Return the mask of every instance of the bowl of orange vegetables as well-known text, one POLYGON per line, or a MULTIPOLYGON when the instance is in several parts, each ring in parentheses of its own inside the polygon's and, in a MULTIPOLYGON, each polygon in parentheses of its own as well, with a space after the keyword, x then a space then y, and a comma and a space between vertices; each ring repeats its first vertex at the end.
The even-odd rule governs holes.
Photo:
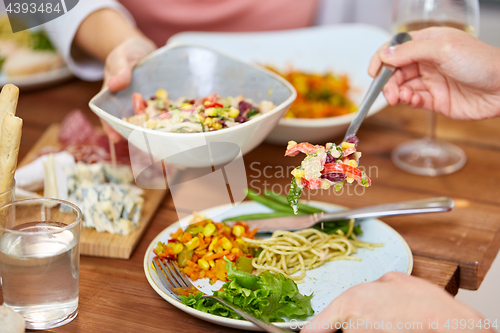
MULTIPOLYGON (((297 97, 280 121, 278 126, 267 136, 266 141, 278 144, 286 144, 285 138, 301 141, 324 142, 344 133, 358 108, 358 104, 355 100, 357 89, 353 87, 349 75, 336 73, 331 70, 319 71, 303 71, 290 66, 286 69, 281 71, 271 66, 265 66, 280 75, 292 84, 297 92, 297 97)), ((373 109, 370 115, 378 111, 380 109, 373 109)))
POLYGON ((237 222, 232 226, 211 220, 202 215, 195 214, 193 221, 186 229, 180 228, 174 233, 170 234, 170 238, 167 243, 159 242, 153 250, 155 254, 154 261, 169 259, 176 261, 183 272, 193 281, 209 277, 212 284, 219 280, 225 282, 227 278, 226 263, 225 259, 235 263, 237 269, 251 273, 253 268, 252 261, 255 255, 255 250, 247 246, 242 237, 254 239, 257 229, 252 230, 245 222, 237 222))

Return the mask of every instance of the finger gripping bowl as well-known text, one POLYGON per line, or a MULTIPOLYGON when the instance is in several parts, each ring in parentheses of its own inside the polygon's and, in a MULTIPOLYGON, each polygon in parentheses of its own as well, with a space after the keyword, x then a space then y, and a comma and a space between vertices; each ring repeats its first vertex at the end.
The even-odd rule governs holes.
POLYGON ((128 88, 115 94, 105 89, 92 98, 89 104, 92 111, 135 146, 149 155, 155 161, 163 160, 171 164, 188 167, 204 167, 228 163, 239 155, 249 152, 261 143, 277 124, 296 97, 296 92, 288 82, 277 75, 261 67, 244 62, 205 47, 189 45, 164 46, 143 59, 132 73, 132 81, 128 88), (149 129, 131 124, 121 119, 134 115, 131 94, 137 92, 146 97, 153 95, 158 88, 165 88, 169 93, 169 97, 172 101, 182 97, 193 99, 216 93, 222 97, 243 95, 257 103, 263 100, 272 101, 277 107, 245 123, 233 127, 207 133, 172 133, 149 129))

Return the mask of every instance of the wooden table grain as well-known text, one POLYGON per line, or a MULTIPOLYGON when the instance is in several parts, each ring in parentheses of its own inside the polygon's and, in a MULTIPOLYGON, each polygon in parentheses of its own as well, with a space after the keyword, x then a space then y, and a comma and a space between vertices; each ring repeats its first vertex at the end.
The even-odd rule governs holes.
MULTIPOLYGON (((399 106, 387 108, 366 120, 359 132, 360 149, 363 153, 362 163, 371 174, 373 186, 360 195, 346 191, 341 194, 312 193, 310 199, 325 201, 353 208, 370 205, 440 196, 451 196, 457 203, 454 212, 446 213, 384 218, 383 220, 395 229, 406 239, 414 255, 413 275, 426 279, 456 295, 458 288, 477 289, 481 283, 500 247, 500 176, 496 171, 500 166, 500 119, 472 122, 461 122, 439 117, 437 136, 461 146, 469 157, 466 166, 455 174, 435 178, 412 175, 397 169, 390 159, 390 153, 399 143, 424 136, 426 113, 399 106)), ((74 321, 50 332, 208 332, 230 332, 234 330, 204 322, 175 308, 161 298, 149 285, 144 275, 142 263, 147 246, 158 233, 177 220, 177 216, 189 212, 189 207, 174 207, 172 197, 168 195, 135 251, 129 260, 111 259, 81 256, 79 314, 74 321)), ((74 109, 82 109, 95 125, 99 124, 97 117, 92 114, 87 105, 89 100, 100 88, 101 83, 91 83, 74 80, 63 85, 33 92, 22 92, 17 113, 24 121, 20 158, 24 156, 50 124, 61 121, 67 113, 74 109)), ((280 169, 299 164, 300 158, 283 158, 284 147, 264 143, 244 157, 250 187, 256 189, 284 187, 289 181, 289 175, 276 174, 280 169)), ((192 193, 191 201, 199 199, 192 193)), ((206 197, 200 199, 212 204, 206 197)), ((342 138, 331 138, 336 142, 342 138)))

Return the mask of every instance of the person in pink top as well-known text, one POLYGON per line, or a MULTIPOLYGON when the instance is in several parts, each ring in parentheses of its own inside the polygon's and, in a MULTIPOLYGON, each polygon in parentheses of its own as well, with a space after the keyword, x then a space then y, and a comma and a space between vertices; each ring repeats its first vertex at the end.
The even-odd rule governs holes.
POLYGON ((176 0, 165 0, 161 1, 155 0, 120 0, 121 4, 134 16, 138 29, 151 39, 158 47, 165 44, 170 36, 183 31, 239 32, 246 31, 267 31, 299 28, 313 25, 318 8, 319 0, 298 1, 294 0, 240 0, 236 1, 230 0, 200 0, 196 1, 176 0))
POLYGON ((301 28, 309 26, 349 22, 359 22, 371 24, 386 28, 390 27, 392 0, 205 0, 81 0, 71 11, 45 24, 44 28, 74 74, 81 79, 94 81, 102 79, 104 75, 111 91, 119 90, 127 86, 131 69, 140 58, 149 53, 157 47, 163 46, 172 35, 185 31, 238 32, 266 31, 301 28))
POLYGON ((314 23, 318 0, 301 1, 279 0, 189 0, 166 0, 162 1, 152 0, 121 0, 120 2, 134 16, 137 26, 133 25, 118 12, 112 9, 104 9, 94 12, 83 21, 75 35, 74 44, 87 53, 99 59, 106 61, 105 74, 105 80, 112 91, 121 90, 128 85, 130 74, 130 69, 134 67, 137 61, 157 47, 165 44, 169 37, 176 33, 189 30, 204 31, 261 31, 307 27, 314 23), (105 37, 97 39, 91 37, 98 35, 105 37))

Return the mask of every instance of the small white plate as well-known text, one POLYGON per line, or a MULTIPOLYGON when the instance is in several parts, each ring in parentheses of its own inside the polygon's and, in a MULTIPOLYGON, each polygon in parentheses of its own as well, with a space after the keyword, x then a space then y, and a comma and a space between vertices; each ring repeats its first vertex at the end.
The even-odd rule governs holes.
MULTIPOLYGON (((372 250, 360 249, 354 256, 359 257, 363 261, 338 261, 328 262, 318 268, 308 271, 304 283, 298 285, 300 292, 307 295, 314 294, 311 300, 315 315, 322 310, 336 297, 353 285, 376 280, 387 272, 396 271, 411 274, 413 263, 411 251, 404 239, 393 229, 382 221, 375 219, 369 219, 360 222, 363 234, 358 237, 363 241, 374 243, 384 243, 383 247, 372 250)), ((148 281, 155 291, 168 302, 183 311, 206 321, 229 327, 250 330, 261 330, 251 323, 243 320, 231 319, 205 313, 187 306, 176 300, 167 288, 163 286, 161 282, 151 266, 154 255, 153 250, 159 241, 166 242, 171 238, 170 234, 175 232, 182 225, 187 225, 193 216, 188 216, 174 223, 161 232, 150 244, 145 254, 144 261, 144 270, 148 281)), ((244 202, 236 206, 224 205, 205 210, 201 212, 216 222, 228 217, 251 213, 270 212, 268 208, 254 202, 244 202)), ((212 290, 218 290, 222 284, 221 280, 213 285, 209 285, 208 278, 195 281, 194 285, 204 292, 210 294, 212 290)), ((344 209, 344 207, 321 202, 311 201, 311 205, 330 212, 344 209)), ((276 323, 277 326, 290 329, 290 326, 305 325, 307 320, 303 322, 285 323, 276 323)))
MULTIPOLYGON (((248 62, 270 65, 282 70, 291 65, 298 70, 322 73, 332 69, 335 74, 345 74, 349 76, 353 92, 350 96, 358 106, 372 81, 367 72, 370 59, 381 46, 391 38, 390 34, 378 27, 364 24, 338 24, 299 29, 265 32, 217 33, 193 32, 185 32, 174 35, 169 39, 168 44, 187 43, 210 47, 248 62)), ((268 136, 266 140, 273 143, 285 145, 290 140, 323 144, 338 135, 343 135, 355 114, 316 119, 306 119, 282 118, 277 126, 268 136)), ((370 110, 368 117, 384 108, 387 104, 383 96, 379 96, 370 110)))
POLYGON ((10 77, 2 73, 0 76, 0 86, 10 83, 15 85, 23 90, 29 90, 33 89, 44 88, 67 80, 73 76, 73 75, 67 66, 50 71, 31 75, 16 76, 10 77))

